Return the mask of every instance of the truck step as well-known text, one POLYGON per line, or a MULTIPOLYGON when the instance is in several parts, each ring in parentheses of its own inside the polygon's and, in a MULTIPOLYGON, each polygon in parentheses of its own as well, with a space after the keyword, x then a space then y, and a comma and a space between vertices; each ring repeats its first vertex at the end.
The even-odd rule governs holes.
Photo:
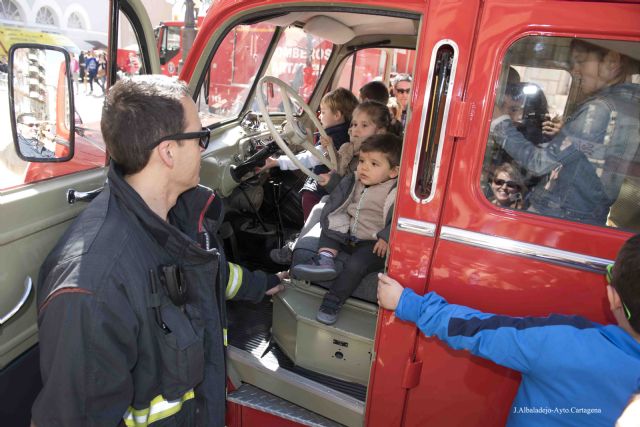
POLYGON ((321 416, 249 384, 244 384, 227 396, 228 401, 293 421, 306 426, 321 427, 338 427, 342 425, 321 416))

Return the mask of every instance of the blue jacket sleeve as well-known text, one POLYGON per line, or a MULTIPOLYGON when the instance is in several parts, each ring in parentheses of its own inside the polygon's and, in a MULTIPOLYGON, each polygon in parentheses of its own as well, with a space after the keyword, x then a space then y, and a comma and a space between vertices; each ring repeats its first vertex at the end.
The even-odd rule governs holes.
POLYGON ((447 303, 444 299, 434 292, 421 296, 416 295, 411 289, 405 288, 402 294, 395 313, 399 319, 414 322, 426 336, 436 336, 452 348, 459 350, 466 350, 477 356, 490 360, 497 364, 525 373, 531 371, 542 350, 547 344, 548 334, 540 327, 550 322, 556 324, 559 318, 570 320, 572 317, 560 316, 545 318, 519 318, 485 313, 466 307, 447 303))

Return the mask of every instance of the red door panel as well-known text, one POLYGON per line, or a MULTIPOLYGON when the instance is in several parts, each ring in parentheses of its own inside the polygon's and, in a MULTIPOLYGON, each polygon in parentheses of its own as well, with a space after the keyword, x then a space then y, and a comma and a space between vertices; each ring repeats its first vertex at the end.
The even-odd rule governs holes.
MULTIPOLYGON (((470 118, 469 136, 455 144, 448 185, 444 194, 443 208, 428 276, 428 290, 436 291, 453 303, 471 306, 489 312, 511 315, 546 315, 553 312, 583 315, 597 322, 612 322, 606 301, 604 278, 602 274, 551 263, 537 258, 506 253, 499 246, 477 245, 453 240, 445 234, 449 231, 463 230, 487 237, 489 242, 494 235, 513 241, 606 260, 613 259, 618 249, 631 234, 615 229, 582 224, 540 216, 527 212, 499 209, 488 202, 479 186, 492 113, 495 93, 505 52, 514 41, 526 35, 556 35, 564 37, 614 37, 640 40, 640 5, 572 2, 538 2, 525 4, 508 1, 486 1, 481 16, 464 100, 474 105, 477 114, 470 118)), ((519 375, 463 352, 450 350, 438 341, 420 336, 416 351, 416 360, 424 362, 419 385, 407 392, 404 425, 468 426, 503 426, 519 381, 519 375)))

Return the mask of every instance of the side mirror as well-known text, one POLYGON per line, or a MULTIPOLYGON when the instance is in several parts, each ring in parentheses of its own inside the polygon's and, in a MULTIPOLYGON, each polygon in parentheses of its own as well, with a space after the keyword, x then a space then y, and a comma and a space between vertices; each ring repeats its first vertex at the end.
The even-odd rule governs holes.
POLYGON ((12 46, 9 51, 9 104, 14 144, 16 151, 21 159, 32 162, 63 162, 72 159, 74 154, 74 103, 70 67, 70 57, 67 51, 60 47, 26 43, 19 43, 12 46))

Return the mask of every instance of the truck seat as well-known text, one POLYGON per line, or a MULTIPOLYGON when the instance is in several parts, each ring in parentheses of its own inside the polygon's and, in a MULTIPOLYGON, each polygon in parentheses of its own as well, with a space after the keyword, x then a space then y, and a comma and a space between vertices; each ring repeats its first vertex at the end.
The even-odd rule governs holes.
MULTIPOLYGON (((293 251, 293 256, 291 266, 293 266, 307 262, 317 253, 321 229, 319 221, 322 209, 328 196, 325 196, 313 209, 310 215, 300 233, 299 237, 295 243, 293 251)), ((377 272, 373 272, 364 277, 352 295, 354 297, 377 305, 377 272)), ((351 255, 340 252, 335 260, 337 272, 341 272, 351 255)), ((329 289, 333 281, 315 283, 324 288, 329 289)))

